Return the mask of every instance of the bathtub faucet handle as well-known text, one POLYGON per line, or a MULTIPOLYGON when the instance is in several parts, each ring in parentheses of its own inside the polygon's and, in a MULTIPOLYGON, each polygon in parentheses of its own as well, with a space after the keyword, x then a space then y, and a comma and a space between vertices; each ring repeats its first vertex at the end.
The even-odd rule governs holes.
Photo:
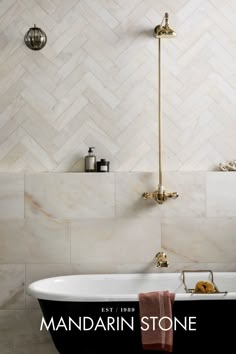
POLYGON ((169 263, 168 264, 167 254, 164 252, 158 252, 156 255, 156 263, 157 267, 168 267, 169 263))

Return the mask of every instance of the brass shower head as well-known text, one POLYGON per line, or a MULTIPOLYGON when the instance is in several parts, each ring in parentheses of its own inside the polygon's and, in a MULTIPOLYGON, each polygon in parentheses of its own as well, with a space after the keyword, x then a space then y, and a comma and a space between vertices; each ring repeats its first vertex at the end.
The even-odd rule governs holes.
POLYGON ((176 36, 176 32, 172 29, 170 27, 168 21, 169 17, 168 13, 165 13, 165 15, 160 25, 156 26, 154 30, 154 37, 157 38, 172 38, 176 36), (163 22, 165 21, 165 23, 163 26, 163 22))

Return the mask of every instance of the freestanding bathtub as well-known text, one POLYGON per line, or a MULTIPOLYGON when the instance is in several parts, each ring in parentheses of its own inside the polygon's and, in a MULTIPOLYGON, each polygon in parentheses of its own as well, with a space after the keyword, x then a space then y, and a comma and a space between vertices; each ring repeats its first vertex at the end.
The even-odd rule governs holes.
MULTIPOLYGON (((184 285, 182 273, 149 274, 81 275, 63 276, 39 280, 29 285, 27 292, 38 299, 43 315, 39 328, 49 330, 59 354, 100 354, 109 353, 140 354, 146 352, 142 348, 139 309, 138 294, 144 292, 168 290, 176 294, 173 309, 173 315, 182 325, 174 326, 174 353, 210 353, 221 351, 225 353, 234 353, 236 348, 235 335, 235 326, 230 325, 230 321, 233 317, 234 324, 236 317, 236 272, 216 272, 214 276, 214 281, 220 293, 210 294, 199 294, 187 293, 184 285), (187 321, 194 318, 192 326, 187 321)), ((186 288, 193 289, 197 281, 210 279, 211 274, 207 272, 199 272, 184 273, 184 279, 186 288)), ((156 350, 151 353, 158 353, 156 350)))

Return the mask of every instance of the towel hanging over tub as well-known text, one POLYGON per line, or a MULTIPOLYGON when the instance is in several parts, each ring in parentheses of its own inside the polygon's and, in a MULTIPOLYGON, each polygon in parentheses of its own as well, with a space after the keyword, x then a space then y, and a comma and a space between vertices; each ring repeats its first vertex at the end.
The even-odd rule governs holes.
POLYGON ((157 350, 161 351, 172 352, 173 348, 173 333, 172 322, 168 319, 172 319, 172 308, 175 297, 175 293, 169 293, 169 291, 157 291, 159 292, 140 293, 139 296, 140 320, 141 324, 141 336, 143 348, 145 350, 157 350))

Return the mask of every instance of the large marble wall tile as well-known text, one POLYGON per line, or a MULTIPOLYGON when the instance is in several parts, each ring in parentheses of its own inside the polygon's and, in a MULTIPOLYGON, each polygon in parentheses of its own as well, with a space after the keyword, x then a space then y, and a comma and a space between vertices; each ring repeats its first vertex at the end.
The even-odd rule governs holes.
POLYGON ((77 263, 89 262, 94 263, 105 263, 109 264, 130 262, 149 262, 153 259, 160 248, 160 222, 157 218, 141 219, 129 219, 115 219, 93 220, 89 220, 73 222, 71 226, 71 258, 72 262, 77 263))
MULTIPOLYGON (((40 326, 42 315, 41 310, 32 310, 28 311, 18 310, 0 310, 0 332, 4 337, 3 346, 2 344, 2 340, 0 340, 0 350, 3 348, 7 354, 8 347, 11 354, 33 354, 31 353, 40 354, 57 354, 57 352, 53 345, 52 340, 47 331, 40 331, 40 326)), ((1 352, 1 354, 5 352, 1 352)))
POLYGON ((162 217, 176 217, 180 216, 193 217, 204 217, 206 214, 206 174, 203 172, 165 172, 163 175, 163 183, 166 188, 167 192, 178 192, 179 196, 176 200, 169 200, 165 202, 162 206, 161 213, 162 211, 162 217))
POLYGON ((147 192, 154 191, 157 184, 157 174, 153 173, 145 172, 129 172, 125 173, 121 172, 117 172, 115 175, 116 181, 116 216, 121 217, 135 217, 160 216, 160 210, 154 202, 147 201, 142 198, 142 193, 147 192))
POLYGON ((169 256, 170 262, 192 263, 196 262, 203 263, 236 263, 236 238, 235 234, 236 224, 236 218, 217 218, 182 218, 180 219, 170 219, 162 220, 161 228, 162 236, 162 248, 166 250, 169 256))
POLYGON ((0 283, 1 285, 0 290, 0 309, 25 309, 24 283, 25 285, 25 265, 21 264, 0 264, 0 283))
POLYGON ((0 221, 0 263, 36 263, 65 263, 70 261, 70 242, 69 238, 68 225, 60 221, 54 221, 43 218, 37 218, 24 221, 0 221))
POLYGON ((156 266, 155 257, 155 253, 151 258, 149 262, 137 262, 137 261, 133 263, 128 260, 125 262, 115 263, 107 263, 106 261, 102 262, 86 262, 71 264, 72 270, 72 274, 110 274, 133 273, 151 273, 155 272, 156 266))
POLYGON ((42 279, 51 277, 67 275, 72 274, 72 269, 71 264, 66 263, 68 264, 27 264, 26 267, 26 307, 29 308, 37 308, 39 307, 37 299, 27 294, 27 288, 29 284, 35 281, 42 279))
POLYGON ((15 343, 14 345, 15 351, 10 353, 11 354, 33 354, 31 353, 38 354, 58 354, 58 352, 52 341, 52 340, 48 333, 48 338, 40 342, 36 341, 35 343, 35 338, 30 336, 26 336, 22 337, 20 336, 16 337, 14 341, 15 343))
POLYGON ((0 219, 20 219, 24 218, 24 175, 19 174, 15 174, 1 173, 0 176, 0 219))
POLYGON ((40 215, 44 215, 51 218, 68 219, 97 218, 113 217, 115 212, 115 196, 114 173, 109 173, 105 174, 99 173, 77 173, 55 174, 44 174, 30 175, 26 176, 25 199, 25 209, 26 217, 40 215))
POLYGON ((70 261, 70 245, 69 228, 68 224, 62 221, 57 221, 44 218, 36 218, 34 219, 27 219, 25 223, 24 237, 25 241, 26 251, 26 263, 66 263, 70 261))
POLYGON ((40 320, 40 310, 34 310, 30 311, 22 310, 0 310, 0 333, 5 333, 6 337, 11 336, 13 340, 14 336, 32 334, 36 332, 37 324, 40 320))
POLYGON ((212 217, 236 216, 236 172, 216 172, 214 173, 208 173, 207 176, 207 216, 212 217))
POLYGON ((14 220, 8 221, 0 221, 0 263, 24 263, 26 258, 26 252, 27 244, 25 243, 24 232, 24 221, 14 220))
POLYGON ((151 216, 169 217, 186 216, 205 216, 205 173, 203 172, 186 173, 180 172, 164 173, 163 180, 167 192, 179 192, 179 198, 175 200, 168 200, 162 205, 158 205, 155 201, 143 200, 141 196, 143 192, 149 192, 153 191, 157 188, 158 182, 157 174, 149 173, 134 173, 116 173, 116 212, 118 216, 127 217, 133 216, 135 215, 139 217, 150 215, 151 216))
POLYGON ((165 273, 174 272, 181 272, 184 270, 193 270, 191 271, 200 270, 211 270, 215 272, 235 272, 236 270, 236 262, 232 263, 229 262, 225 263, 220 263, 222 262, 217 263, 211 262, 213 263, 203 262, 175 262, 177 263, 172 262, 172 258, 171 257, 171 261, 168 267, 169 268, 157 268, 157 272, 165 273))

